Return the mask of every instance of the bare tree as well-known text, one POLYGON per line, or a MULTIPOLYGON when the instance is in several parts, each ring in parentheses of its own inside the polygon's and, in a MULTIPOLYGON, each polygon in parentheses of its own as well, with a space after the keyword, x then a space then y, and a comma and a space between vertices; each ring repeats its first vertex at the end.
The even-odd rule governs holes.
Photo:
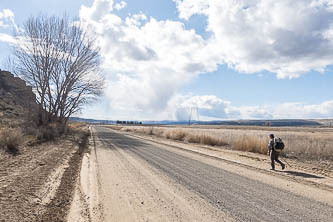
POLYGON ((65 16, 61 18, 53 16, 50 17, 42 15, 35 17, 31 17, 25 22, 23 27, 24 31, 17 34, 17 43, 14 48, 15 66, 15 73, 23 77, 33 88, 37 96, 39 124, 45 125, 51 122, 57 122, 65 126, 70 116, 80 110, 84 105, 89 103, 96 99, 102 92, 104 80, 99 70, 100 59, 99 50, 95 45, 96 40, 93 34, 78 21, 71 21, 65 16))

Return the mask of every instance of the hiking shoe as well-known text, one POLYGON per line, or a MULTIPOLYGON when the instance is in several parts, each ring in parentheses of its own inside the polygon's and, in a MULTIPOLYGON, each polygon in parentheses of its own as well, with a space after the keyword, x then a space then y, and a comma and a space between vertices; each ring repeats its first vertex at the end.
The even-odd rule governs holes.
POLYGON ((275 168, 271 168, 270 170, 274 170, 275 172, 275 168))
POLYGON ((285 168, 285 164, 282 164, 282 170, 286 169, 285 168))

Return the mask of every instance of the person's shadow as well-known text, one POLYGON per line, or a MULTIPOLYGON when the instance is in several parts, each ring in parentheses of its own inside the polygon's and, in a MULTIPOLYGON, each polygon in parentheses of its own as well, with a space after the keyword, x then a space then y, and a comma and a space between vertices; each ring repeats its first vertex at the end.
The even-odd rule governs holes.
POLYGON ((293 176, 297 176, 307 178, 323 179, 324 177, 311 174, 302 172, 290 171, 279 171, 293 176))

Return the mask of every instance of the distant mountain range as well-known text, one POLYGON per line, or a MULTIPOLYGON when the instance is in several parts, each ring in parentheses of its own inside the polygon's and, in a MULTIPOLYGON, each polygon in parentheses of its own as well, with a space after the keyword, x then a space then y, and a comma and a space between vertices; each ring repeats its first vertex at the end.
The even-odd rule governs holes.
MULTIPOLYGON (((231 120, 219 121, 221 120, 215 121, 191 121, 189 124, 189 121, 173 121, 169 120, 157 121, 139 121, 146 125, 186 125, 191 124, 191 125, 195 124, 200 125, 225 125, 242 126, 240 125, 249 126, 319 126, 329 126, 333 127, 333 120, 327 119, 316 120, 294 119, 282 119, 280 120, 231 120)), ((77 117, 73 117, 71 120, 80 122, 84 122, 94 124, 115 124, 118 122, 115 120, 106 120, 86 119, 77 117)), ((128 121, 129 125, 131 121, 128 121)))

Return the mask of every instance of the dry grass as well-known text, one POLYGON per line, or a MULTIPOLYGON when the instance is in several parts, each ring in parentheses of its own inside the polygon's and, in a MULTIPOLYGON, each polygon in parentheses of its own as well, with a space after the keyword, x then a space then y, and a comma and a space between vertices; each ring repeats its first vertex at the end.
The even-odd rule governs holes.
MULTIPOLYGON (((37 127, 33 125, 26 125, 22 123, 18 126, 16 122, 9 125, 0 125, 0 151, 15 154, 19 153, 19 148, 24 145, 32 146, 38 144, 45 142, 54 140, 63 135, 62 129, 56 124, 50 124, 47 126, 41 127, 37 127)), ((88 125, 84 123, 71 122, 66 130, 66 135, 75 135, 79 137, 76 141, 86 140, 88 130, 88 125)), ((0 123, 4 123, 3 121, 0 123)))
POLYGON ((226 142, 221 138, 214 137, 209 135, 203 134, 202 134, 198 136, 199 138, 200 144, 208 145, 213 146, 225 146, 229 144, 226 142))
POLYGON ((222 146, 229 145, 232 149, 266 154, 269 139, 268 134, 273 133, 277 136, 282 138, 286 146, 283 152, 285 156, 319 160, 328 159, 333 159, 333 129, 311 128, 292 128, 284 127, 279 128, 263 127, 220 127, 198 126, 194 127, 180 126, 153 126, 129 126, 125 127, 117 126, 117 129, 161 137, 175 140, 214 146, 222 146))
POLYGON ((261 153, 263 154, 267 153, 267 146, 266 141, 261 138, 256 137, 248 135, 244 135, 238 138, 235 138, 232 144, 233 149, 246 151, 251 152, 261 153))
POLYGON ((89 124, 82 122, 71 121, 70 123, 69 121, 68 128, 71 129, 75 129, 73 130, 77 129, 80 129, 87 126, 89 124))
POLYGON ((221 138, 217 138, 206 133, 199 133, 189 131, 186 129, 176 129, 159 127, 155 127, 129 126, 124 127, 118 126, 109 126, 110 128, 127 132, 132 132, 150 135, 154 135, 160 137, 173 140, 182 141, 192 143, 197 143, 205 145, 216 146, 225 146, 229 144, 226 141, 221 138))
POLYGON ((176 140, 180 141, 184 141, 185 137, 186 137, 186 133, 182 130, 168 130, 164 133, 164 137, 168 139, 176 140))

